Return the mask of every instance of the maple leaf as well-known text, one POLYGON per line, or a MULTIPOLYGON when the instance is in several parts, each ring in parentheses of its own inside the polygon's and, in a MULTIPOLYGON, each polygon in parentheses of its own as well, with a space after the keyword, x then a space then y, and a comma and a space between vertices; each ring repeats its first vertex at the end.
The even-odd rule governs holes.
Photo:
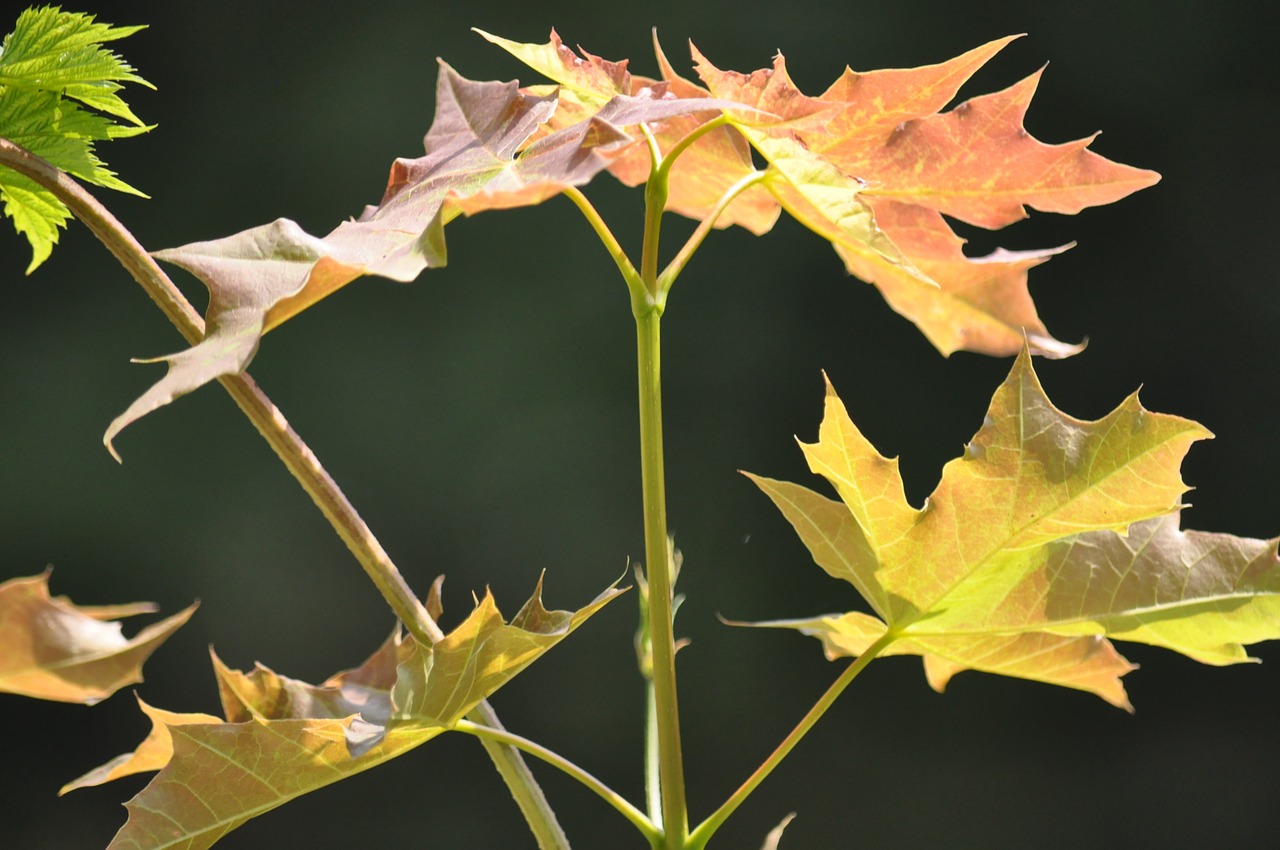
POLYGON ((382 202, 321 238, 308 235, 294 222, 285 218, 224 238, 156 252, 156 258, 181 266, 199 277, 211 291, 204 339, 191 349, 159 359, 168 363, 168 373, 110 424, 103 441, 110 449, 115 435, 136 419, 218 377, 242 371, 252 359, 263 334, 360 276, 375 275, 399 281, 412 281, 423 269, 446 265, 443 227, 459 215, 538 204, 573 186, 585 185, 606 167, 620 150, 636 142, 623 128, 727 104, 673 98, 661 87, 612 96, 587 117, 524 145, 557 109, 557 95, 522 92, 515 83, 469 81, 441 62, 435 119, 424 141, 426 155, 415 159, 399 159, 393 164, 382 202))
POLYGON ((1015 354, 1025 343, 1034 354, 1059 359, 1079 352, 1085 345, 1064 343, 1051 336, 1038 315, 1027 287, 1027 271, 1072 246, 1015 252, 998 249, 988 256, 971 258, 962 253, 963 240, 956 235, 937 211, 910 204, 875 198, 869 199, 877 226, 902 250, 927 281, 900 264, 887 263, 877 254, 852 250, 838 244, 834 247, 852 274, 874 283, 893 310, 913 321, 938 350, 946 355, 962 349, 994 355, 1015 354))
POLYGON ((1026 269, 1062 249, 967 258, 960 249, 962 244, 938 212, 987 228, 999 228, 1027 216, 1025 207, 1071 214, 1090 206, 1112 202, 1159 180, 1154 172, 1114 163, 1088 150, 1092 137, 1056 146, 1041 143, 1028 134, 1021 123, 1040 73, 1003 91, 974 98, 939 113, 975 71, 1012 39, 1005 37, 943 63, 919 68, 844 74, 819 97, 805 96, 791 81, 780 53, 771 67, 746 74, 719 70, 693 48, 696 70, 713 96, 755 106, 759 112, 732 115, 735 125, 771 165, 768 186, 789 213, 833 244, 850 272, 879 287, 893 308, 917 324, 944 355, 962 349, 997 355, 1015 354, 1026 338, 1035 354, 1066 357, 1082 348, 1052 339, 1036 315, 1026 290, 1026 269), (893 244, 901 257, 884 247, 893 244))
POLYGON ((161 770, 169 761, 173 751, 171 727, 184 725, 220 723, 220 719, 212 715, 200 713, 180 713, 167 711, 153 707, 135 695, 140 708, 152 723, 152 729, 144 740, 133 752, 120 755, 63 786, 58 792, 60 796, 77 789, 95 786, 134 774, 161 770))
POLYGON ((11 579, 0 584, 0 691, 55 701, 96 704, 124 686, 142 681, 141 667, 145 660, 195 612, 196 605, 144 628, 131 639, 124 638, 118 618, 156 611, 150 603, 104 606, 76 606, 64 597, 50 598, 47 572, 37 576, 11 579))
POLYGON ((581 56, 565 45, 556 31, 552 28, 548 43, 541 45, 518 43, 473 27, 474 31, 490 42, 502 48, 528 66, 568 90, 573 102, 583 105, 602 106, 617 94, 634 94, 627 60, 609 61, 578 48, 581 56))
POLYGON ((798 485, 751 476, 792 524, 820 567, 855 587, 874 611, 757 624, 795 629, 821 638, 830 657, 859 655, 888 633, 892 640, 884 653, 924 655, 927 679, 939 691, 956 671, 975 669, 1082 689, 1127 709, 1128 701, 1119 678, 1133 668, 1112 647, 1110 637, 1167 647, 1204 663, 1225 664, 1248 660, 1243 645, 1280 637, 1280 563, 1275 542, 1179 530, 1180 462, 1192 442, 1212 436, 1194 421, 1146 411, 1134 395, 1100 421, 1080 421, 1057 411, 1044 394, 1024 348, 1007 380, 996 392, 983 425, 960 458, 945 465, 939 485, 920 510, 906 502, 896 460, 884 459, 857 430, 830 384, 817 444, 801 444, 811 469, 829 480, 842 500, 837 502, 798 485))
MULTIPOLYGON (((1112 202, 1159 179, 1153 172, 1113 163, 1087 150, 1091 138, 1061 145, 1044 145, 1028 135, 1021 123, 1039 73, 998 94, 975 98, 941 114, 967 80, 1013 38, 995 40, 944 63, 919 68, 858 73, 848 70, 819 97, 804 96, 789 78, 781 54, 771 68, 743 74, 719 70, 693 47, 695 67, 706 89, 678 76, 654 35, 654 47, 663 80, 679 98, 713 98, 755 107, 751 112, 728 112, 732 126, 719 126, 694 141, 673 163, 665 209, 700 220, 712 216, 725 193, 755 170, 749 149, 753 146, 769 164, 761 182, 733 200, 714 222, 717 228, 737 224, 759 235, 772 228, 781 209, 832 243, 851 273, 876 285, 894 309, 916 323, 943 355, 964 349, 997 355, 1015 354, 1026 341, 1035 355, 1066 358, 1084 347, 1053 339, 1038 317, 1027 290, 1027 270, 1066 248, 1013 252, 999 250, 986 257, 968 258, 941 212, 992 229, 1025 217, 1026 204, 1047 211, 1074 213, 1088 206, 1112 202)), ((481 33, 520 60, 568 89, 580 109, 612 93, 654 83, 626 71, 626 62, 607 62, 579 48, 579 57, 553 32, 547 45, 520 44, 481 33)), ((652 142, 662 156, 720 115, 692 112, 651 129, 652 142)), ((650 177, 650 152, 632 146, 611 163, 608 171, 627 185, 639 185, 650 177)))
POLYGON ((225 721, 208 715, 166 713, 141 703, 154 728, 136 751, 115 758, 65 786, 63 791, 94 785, 134 773, 160 770, 143 791, 126 804, 129 817, 108 850, 152 850, 179 845, 187 850, 204 850, 240 824, 299 796, 381 764, 451 729, 464 715, 570 633, 622 591, 611 587, 578 611, 547 611, 541 603, 541 580, 531 597, 507 623, 488 592, 459 626, 430 647, 395 633, 359 667, 336 674, 318 686, 281 676, 259 664, 250 674, 230 669, 213 656, 225 721))
MULTIPOLYGON (((116 27, 95 22, 94 17, 47 6, 24 11, 0 48, 0 137, 13 141, 65 171, 100 186, 139 195, 143 194, 119 179, 94 154, 93 142, 136 135, 152 129, 140 120, 118 94, 125 82, 153 87, 116 55, 101 45, 134 34, 145 27, 116 27)), ((52 193, 11 169, 0 167, 0 198, 17 231, 28 239, 33 253, 28 275, 48 258, 71 212, 52 193)))
MULTIPOLYGON (((501 47, 529 67, 563 87, 560 110, 571 104, 565 118, 558 113, 552 123, 576 119, 590 105, 622 91, 633 94, 661 83, 671 95, 713 103, 710 92, 676 74, 653 32, 654 48, 662 74, 659 80, 628 73, 626 61, 606 61, 580 48, 579 55, 565 45, 554 29, 548 43, 539 45, 514 42, 477 30, 484 38, 501 47)), ((740 131, 728 126, 711 129, 695 141, 672 165, 664 209, 697 219, 708 217, 728 188, 755 170, 747 141, 740 131)), ((752 187, 734 199, 715 221, 715 226, 722 229, 736 224, 759 236, 771 229, 780 214, 780 207, 764 188, 752 187)), ((723 113, 710 107, 704 111, 672 117, 649 129, 654 143, 663 156, 687 136, 723 113)), ((634 146, 623 150, 608 166, 608 172, 628 186, 640 186, 650 178, 651 156, 646 147, 634 146)))

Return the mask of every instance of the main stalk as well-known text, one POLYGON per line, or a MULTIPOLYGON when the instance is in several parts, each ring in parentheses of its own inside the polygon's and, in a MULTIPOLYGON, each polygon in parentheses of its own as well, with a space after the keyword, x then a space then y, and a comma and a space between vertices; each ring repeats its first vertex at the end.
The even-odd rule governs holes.
POLYGON ((636 321, 642 485, 644 516, 645 561, 649 592, 649 622, 652 651, 653 683, 660 768, 659 777, 665 850, 683 850, 688 836, 688 825, 675 670, 675 644, 673 622, 673 565, 670 561, 666 515, 662 425, 660 323, 666 295, 658 286, 657 262, 660 222, 666 199, 666 173, 655 173, 646 185, 646 218, 640 277, 643 286, 633 288, 633 313, 636 321))
POLYGON ((656 308, 636 317, 637 327, 642 477, 644 512, 645 562, 649 587, 650 627, 660 766, 659 772, 666 846, 672 850, 682 848, 688 832, 674 662, 675 651, 672 604, 672 570, 667 539, 662 429, 660 351, 660 310, 656 308))

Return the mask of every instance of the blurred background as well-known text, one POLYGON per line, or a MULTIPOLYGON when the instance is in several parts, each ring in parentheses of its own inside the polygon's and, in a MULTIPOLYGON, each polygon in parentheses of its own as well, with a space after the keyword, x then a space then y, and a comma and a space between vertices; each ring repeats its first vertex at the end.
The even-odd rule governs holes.
MULTIPOLYGON (((1276 139, 1280 132, 1280 89, 1266 3, 998 2, 579 3, 245 2, 151 4, 85 1, 75 7, 111 23, 152 25, 118 47, 159 92, 129 91, 135 111, 159 129, 101 150, 108 163, 152 200, 98 193, 149 249, 218 237, 286 215, 319 235, 378 199, 395 156, 417 156, 432 114, 437 55, 473 79, 533 77, 468 27, 541 43, 553 25, 567 41, 652 75, 651 26, 680 68, 687 36, 720 67, 752 71, 781 49, 799 86, 817 94, 842 71, 936 63, 1002 34, 1024 32, 960 96, 1000 89, 1052 60, 1026 122, 1034 136, 1057 143, 1103 130, 1094 151, 1165 175, 1156 188, 1077 217, 1039 215, 996 234, 965 229, 973 253, 1080 243, 1032 274, 1032 291, 1052 334, 1091 345, 1075 359, 1036 364, 1052 399, 1073 416, 1100 417, 1140 385, 1147 407, 1200 420, 1219 437, 1191 450, 1186 526, 1263 538, 1280 533, 1275 387, 1280 374, 1276 139)), ((642 555, 632 328, 625 286, 576 209, 559 198, 537 208, 485 214, 448 227, 450 265, 405 286, 374 279, 356 283, 269 336, 250 370, 324 461, 420 593, 444 572, 447 626, 489 585, 510 615, 545 568, 549 607, 580 607, 642 555)), ((241 669, 256 661, 310 682, 359 663, 393 625, 386 607, 333 533, 222 391, 209 386, 131 427, 118 441, 123 467, 100 447, 104 426, 162 372, 127 360, 176 351, 182 340, 86 231, 73 225, 46 266, 24 279, 29 249, 4 225, 0 248, 0 577, 32 575, 53 564, 52 590, 84 603, 156 600, 167 614, 199 597, 200 613, 149 662, 142 697, 172 711, 217 710, 207 646, 241 669)), ((910 497, 918 503, 975 430, 1010 363, 962 353, 945 360, 811 233, 785 219, 762 240, 740 231, 714 234, 674 290, 664 324, 669 521, 686 559, 678 633, 693 640, 679 658, 692 816, 699 820, 742 781, 838 674, 813 640, 788 633, 728 629, 716 620, 807 616, 856 607, 853 591, 817 570, 785 521, 736 469, 814 484, 792 437, 816 435, 825 368, 861 428, 885 454, 900 455, 910 497)), ((1121 647, 1142 669, 1125 680, 1138 713, 1132 717, 1088 695, 968 672, 935 695, 912 658, 873 665, 712 844, 753 849, 785 814, 796 811, 784 848, 1275 847, 1280 829, 1280 646, 1255 651, 1270 663, 1215 670, 1147 647, 1121 647)), ((234 831, 219 847, 531 848, 533 842, 479 745, 448 735, 381 768, 306 797, 234 831)), ((138 743, 148 727, 127 691, 91 710, 0 695, 3 847, 79 850, 106 846, 142 777, 55 799, 60 784, 138 743)), ((632 654, 635 596, 623 597, 494 698, 505 724, 580 762, 633 800, 641 799, 642 689, 632 654)), ((577 848, 641 847, 628 825, 588 792, 536 765, 577 848)), ((642 196, 603 175, 586 190, 629 249, 638 251, 642 196)), ((692 225, 669 217, 663 231, 672 252, 692 225)), ((178 281, 202 308, 203 288, 183 275, 178 281)))

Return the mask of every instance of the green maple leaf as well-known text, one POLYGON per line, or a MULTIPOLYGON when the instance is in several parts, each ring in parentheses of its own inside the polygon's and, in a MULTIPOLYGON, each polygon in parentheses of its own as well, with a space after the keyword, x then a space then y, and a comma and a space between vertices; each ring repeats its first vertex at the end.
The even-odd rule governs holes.
POLYGON ((129 818, 110 845, 110 850, 158 850, 171 847, 203 850, 246 821, 297 797, 383 763, 450 730, 463 716, 569 634, 622 591, 610 588, 578 611, 548 611, 542 606, 540 581, 532 596, 508 623, 487 593, 459 626, 429 648, 396 632, 358 668, 341 672, 318 686, 284 677, 259 664, 250 674, 230 669, 214 655, 214 666, 225 717, 165 712, 141 703, 154 728, 135 752, 122 755, 64 786, 63 792, 141 772, 160 771, 128 805, 129 818))
POLYGON ((151 603, 105 606, 76 606, 65 598, 49 596, 48 571, 38 576, 11 579, 0 584, 0 691, 48 700, 95 704, 125 686, 142 681, 141 667, 147 658, 194 614, 195 605, 147 627, 128 640, 123 636, 118 618, 156 611, 151 603))
POLYGON ((1062 414, 1044 396, 1025 349, 993 399, 984 423, 961 457, 945 465, 940 483, 921 510, 906 502, 896 461, 883 458, 858 431, 830 387, 818 443, 802 446, 812 470, 831 481, 842 501, 835 501, 798 485, 752 476, 795 528, 821 568, 855 587, 874 610, 759 624, 796 629, 821 638, 830 657, 857 656, 888 633, 892 641, 884 653, 923 655, 929 681, 939 691, 957 671, 974 669, 1083 689, 1119 706, 1129 707, 1120 677, 1133 668, 1111 647, 1111 637, 1166 647, 1208 664, 1247 661, 1244 645, 1280 637, 1280 563, 1275 542, 1180 530, 1177 517, 1184 486, 1178 468, 1191 443, 1211 435, 1195 422, 1148 411, 1132 396, 1105 418, 1089 423, 1062 414))
MULTIPOLYGON (((66 172, 94 184, 138 195, 143 194, 119 179, 94 153, 94 142, 136 135, 152 129, 141 121, 118 94, 126 82, 152 87, 118 56, 101 45, 134 34, 145 27, 116 27, 95 22, 94 17, 47 6, 24 11, 0 48, 0 136, 22 146, 66 172)), ((6 215, 13 219, 16 231, 27 238, 34 252, 28 274, 47 259, 70 215, 65 206, 43 187, 9 169, 0 167, 0 194, 6 215)))

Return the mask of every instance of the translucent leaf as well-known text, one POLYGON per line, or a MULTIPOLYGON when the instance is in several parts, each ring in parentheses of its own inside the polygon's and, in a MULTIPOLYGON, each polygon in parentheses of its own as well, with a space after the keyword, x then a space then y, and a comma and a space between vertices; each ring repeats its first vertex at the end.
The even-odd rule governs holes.
POLYGON ((197 605, 144 628, 130 640, 123 636, 121 624, 110 618, 152 611, 155 606, 137 603, 125 606, 79 608, 63 597, 50 598, 47 571, 39 576, 12 579, 0 584, 0 691, 55 701, 95 704, 125 686, 142 681, 141 666, 153 651, 190 618, 197 605))
POLYGON ((785 829, 795 817, 795 813, 790 813, 776 827, 769 832, 763 845, 761 850, 777 850, 783 833, 785 829))
MULTIPOLYGON (((553 29, 549 43, 541 45, 517 43, 481 32, 485 38, 500 46, 529 67, 568 89, 571 97, 568 110, 565 95, 550 126, 560 126, 581 118, 588 106, 619 92, 634 94, 663 84, 668 94, 681 98, 711 99, 709 91, 674 72, 654 34, 654 47, 661 73, 660 81, 628 73, 626 63, 604 60, 579 48, 580 56, 566 46, 553 29)), ((706 218, 732 184, 754 171, 749 145, 739 130, 726 126, 707 131, 672 164, 665 209, 697 219, 706 218)), ((781 211, 778 204, 763 187, 753 187, 740 195, 715 221, 718 228, 740 225, 759 236, 771 229, 781 211)), ((709 110, 670 118, 648 128, 655 144, 664 155, 689 134, 721 114, 719 110, 709 110)), ((646 146, 633 146, 622 151, 608 166, 609 172, 629 187, 643 184, 650 176, 651 156, 646 146)))
POLYGON ((1011 39, 991 42, 944 63, 912 69, 845 73, 819 97, 804 95, 791 81, 781 54, 771 67, 746 74, 720 70, 694 49, 696 69, 713 96, 757 107, 761 112, 732 114, 738 128, 771 165, 771 188, 788 213, 833 243, 850 272, 877 286, 896 311, 915 322, 944 355, 960 349, 1000 355, 1016 353, 1025 335, 1034 353, 1063 358, 1082 349, 1052 338, 1037 317, 1026 288, 1026 270, 1060 250, 997 253, 985 258, 967 259, 941 212, 987 228, 999 228, 1025 217, 1027 207, 1068 214, 1119 199, 1158 180, 1156 173, 1115 163, 1087 150, 1093 137, 1058 145, 1043 144, 1025 132, 1023 118, 1039 73, 1002 92, 977 97, 941 113, 963 83, 1011 39))
POLYGON ((858 589, 876 615, 858 612, 760 624, 792 628, 821 638, 830 657, 859 655, 890 629, 895 637, 888 654, 922 654, 930 683, 940 690, 957 671, 976 669, 1088 690, 1121 707, 1129 705, 1119 678, 1132 667, 1112 648, 1109 639, 1131 640, 1169 648, 1209 664, 1247 661, 1244 645, 1280 637, 1280 567, 1275 542, 1178 530, 1179 499, 1186 490, 1178 468, 1191 443, 1211 435, 1195 422, 1145 410, 1134 395, 1100 421, 1081 421, 1056 410, 1043 393, 1025 350, 994 397, 983 425, 961 457, 945 465, 940 483, 921 510, 906 503, 896 462, 880 456, 858 431, 830 386, 818 442, 802 445, 811 469, 826 478, 841 496, 838 502, 797 485, 752 476, 795 528, 821 568, 858 589))
POLYGON ((211 290, 205 339, 195 347, 165 358, 170 371, 110 425, 104 439, 109 448, 121 429, 147 413, 223 375, 242 371, 251 360, 263 334, 360 276, 376 275, 399 281, 412 281, 422 270, 446 264, 443 226, 459 215, 537 204, 596 177, 619 151, 636 141, 623 128, 718 106, 716 101, 692 101, 668 96, 662 89, 614 96, 585 119, 523 146, 556 109, 556 94, 525 94, 515 83, 477 82, 465 79, 442 62, 435 120, 425 139, 425 156, 395 160, 381 205, 367 208, 359 219, 344 222, 323 238, 313 237, 286 218, 218 240, 157 252, 156 258, 187 268, 211 290))
POLYGON ((25 10, 18 18, 13 32, 6 36, 0 54, 0 86, 58 92, 140 127, 144 125, 116 93, 122 89, 120 82, 129 82, 154 88, 116 54, 101 47, 105 43, 127 37, 143 30, 144 26, 117 27, 96 22, 94 15, 65 12, 56 7, 45 6, 25 10))
POLYGON ((100 785, 113 780, 139 773, 158 771, 166 765, 172 756, 173 748, 171 727, 194 724, 220 723, 219 717, 200 713, 178 713, 161 710, 149 705, 139 697, 139 706, 151 721, 153 727, 145 740, 132 752, 123 754, 92 770, 63 786, 59 791, 60 796, 76 789, 100 785))
POLYGON ((487 593, 462 624, 429 648, 396 633, 363 664, 315 685, 283 677, 260 665, 249 673, 232 670, 213 657, 226 721, 203 715, 165 713, 142 705, 154 724, 152 733, 134 753, 122 755, 69 784, 64 790, 96 784, 141 771, 160 770, 147 787, 127 804, 129 819, 110 845, 110 850, 154 850, 179 846, 187 850, 206 849, 237 826, 292 799, 385 762, 449 730, 463 716, 580 625, 621 591, 611 588, 578 611, 547 611, 541 604, 541 582, 531 598, 508 623, 487 593))

